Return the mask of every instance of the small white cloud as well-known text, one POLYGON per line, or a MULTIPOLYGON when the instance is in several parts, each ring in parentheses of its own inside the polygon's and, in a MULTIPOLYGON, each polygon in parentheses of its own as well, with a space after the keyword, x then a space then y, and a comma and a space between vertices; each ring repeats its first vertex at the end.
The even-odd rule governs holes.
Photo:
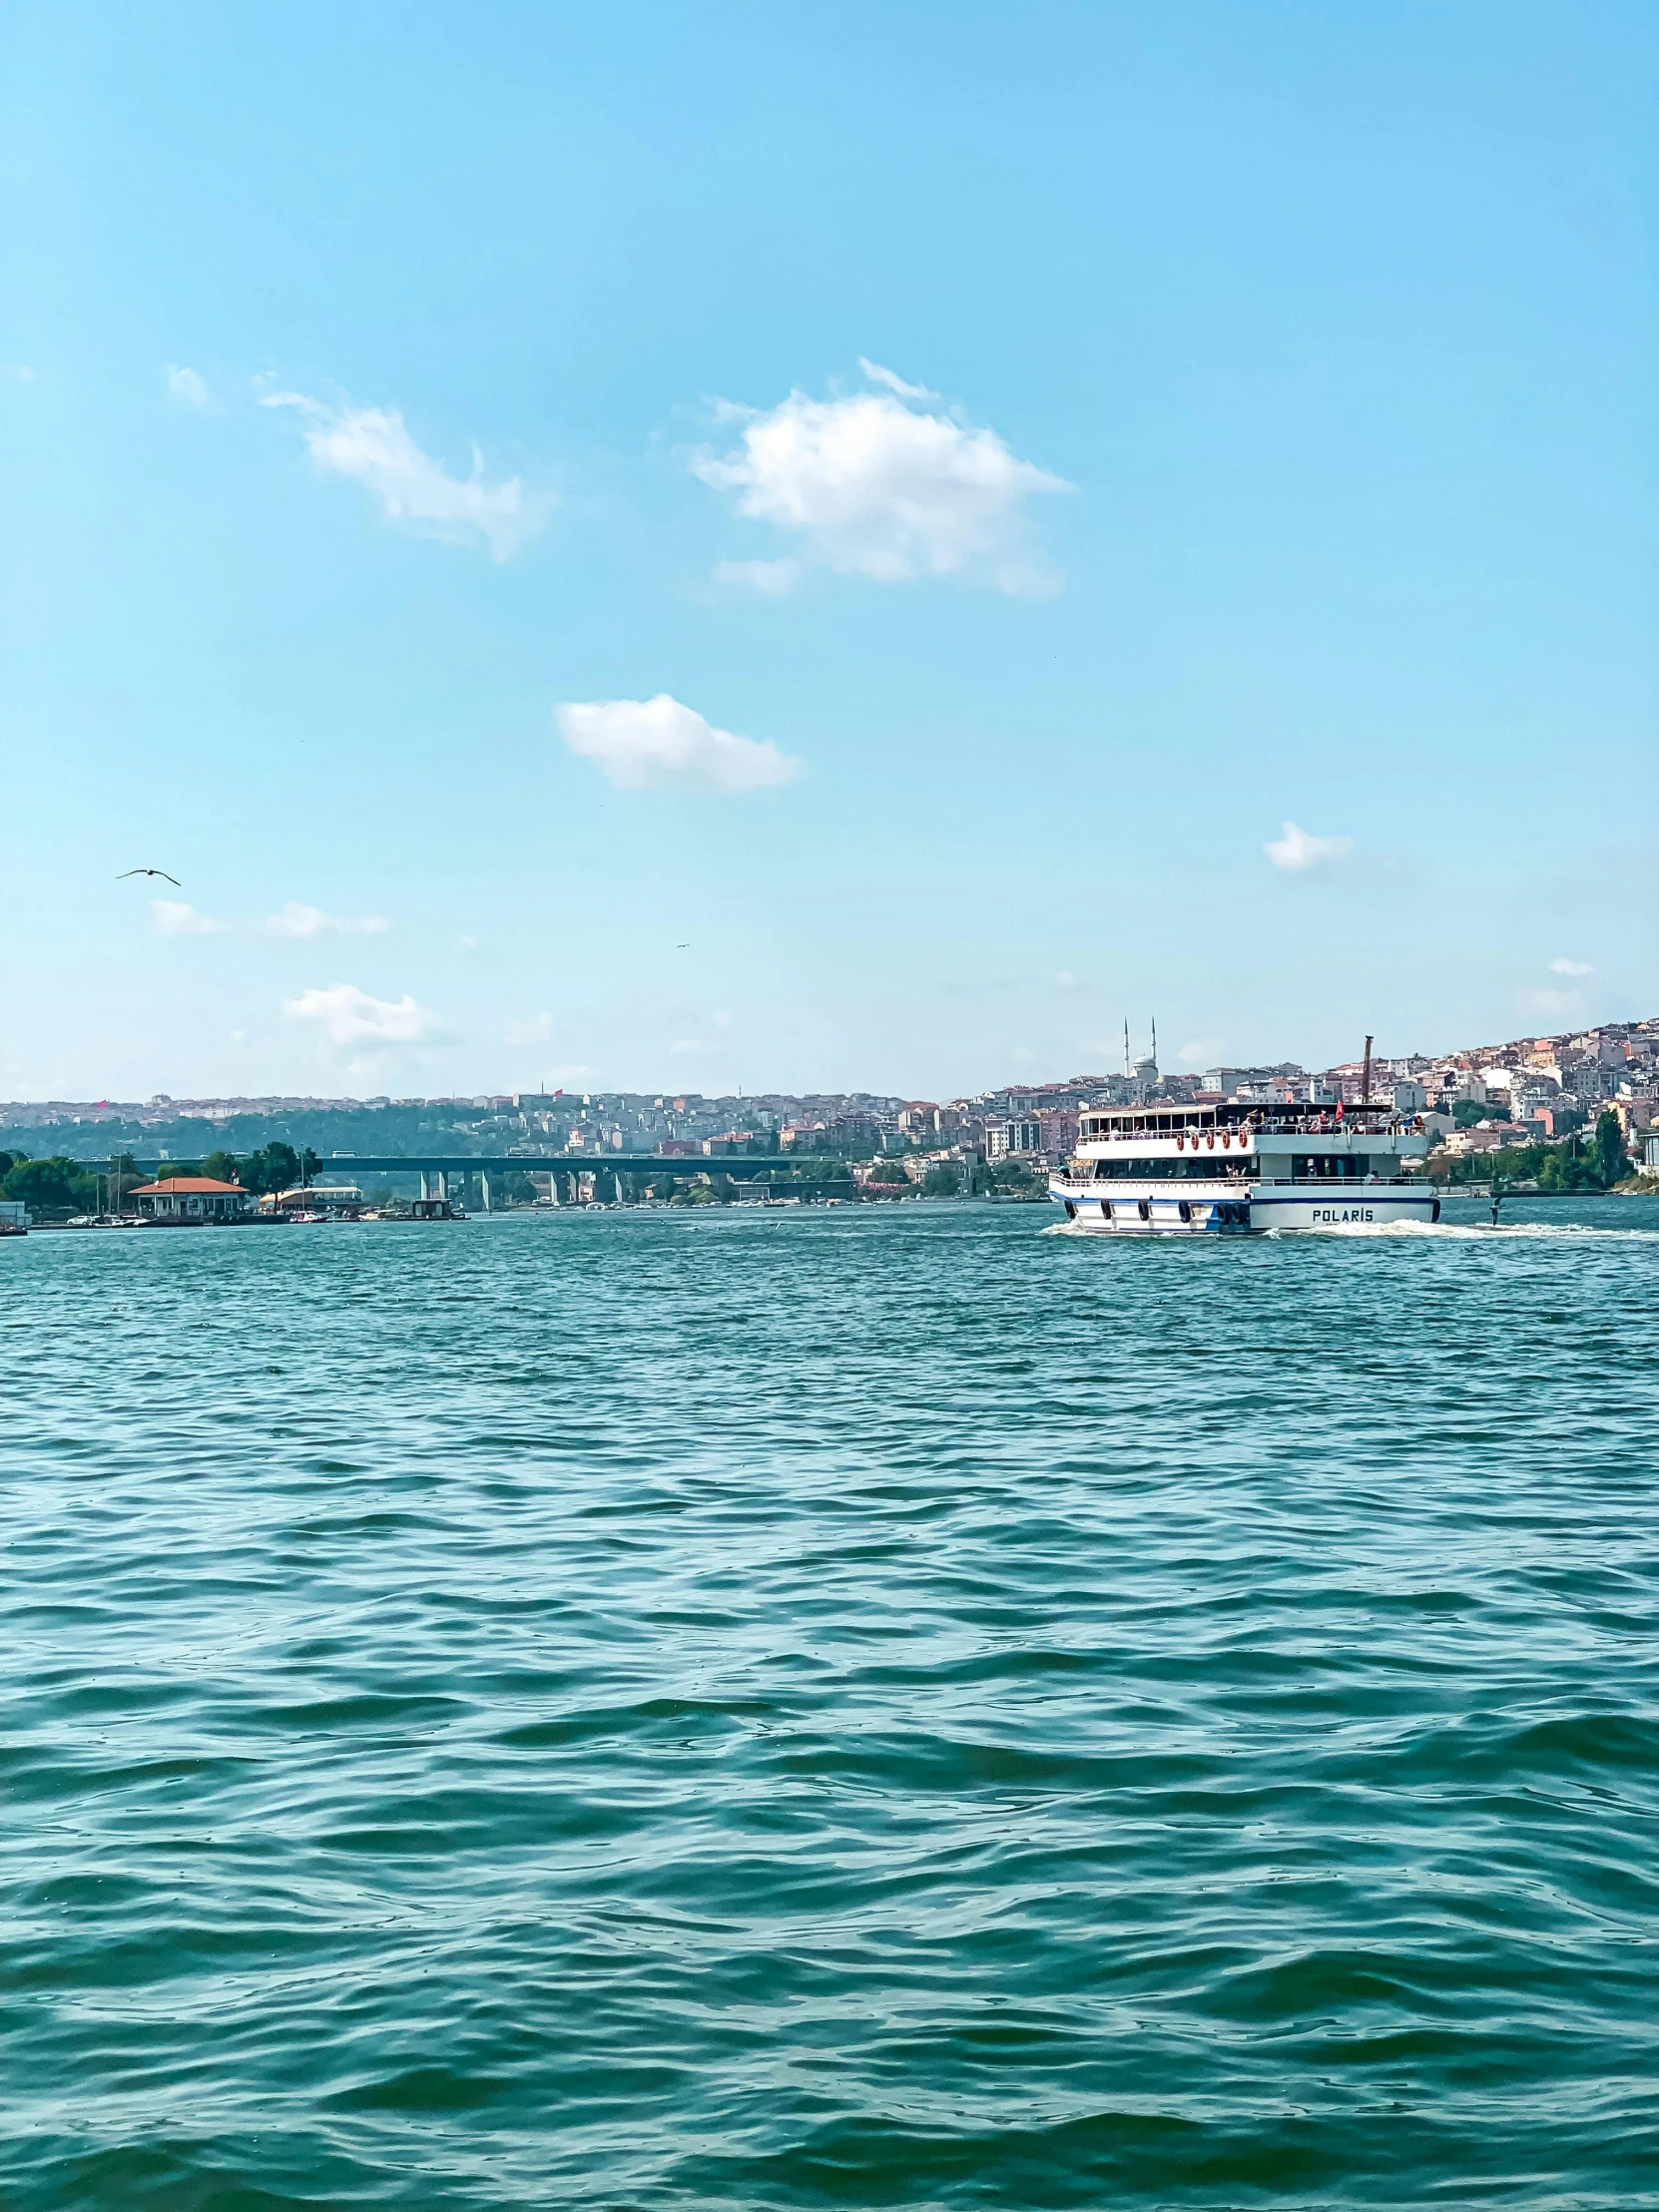
POLYGON ((1582 977, 1595 972, 1590 964, 1560 956, 1549 963, 1551 972, 1567 977, 1582 977))
POLYGON ((308 904, 289 900, 277 913, 267 918, 263 926, 268 933, 284 937, 306 939, 326 933, 379 934, 389 931, 391 924, 383 917, 371 915, 352 918, 336 917, 308 904))
POLYGON ((793 590, 801 575, 801 563, 790 556, 772 560, 730 560, 719 562, 712 574, 716 585, 752 590, 768 597, 783 597, 793 590))
POLYGON ((690 788, 734 794, 792 781, 803 772, 803 764, 767 741, 754 741, 714 727, 700 714, 663 693, 648 701, 603 701, 561 704, 556 711, 559 728, 570 750, 595 762, 613 784, 622 788, 690 788))
POLYGON ((37 380, 37 372, 30 364, 20 363, 5 364, 3 373, 7 380, 22 384, 29 384, 37 380))
POLYGON ((196 408, 206 407, 209 400, 208 388, 202 376, 192 368, 170 363, 166 368, 167 389, 177 403, 196 408))
POLYGON ((859 367, 866 380, 884 386, 901 398, 912 400, 930 400, 940 397, 936 391, 922 385, 908 383, 891 370, 860 355, 859 367))
POLYGON ((1023 1066, 1034 1064, 1037 1055, 1031 1048, 1022 1046, 1012 1049, 1011 1058, 1014 1063, 1023 1066))
POLYGON ((397 1001, 382 1001, 343 981, 326 988, 315 987, 281 1003, 287 1018, 317 1023, 335 1046, 379 1046, 418 1043, 436 1034, 437 1018, 408 995, 397 1001))
POLYGON ((152 902, 154 930, 157 934, 169 936, 204 935, 224 933, 231 925, 198 913, 190 903, 155 898, 152 902))
POLYGON ((1056 972, 1055 981, 1061 989, 1070 989, 1076 986, 1077 977, 1074 971, 1062 970, 1056 972))
POLYGON ((359 481, 380 501, 386 517, 456 543, 483 543, 496 561, 506 561, 542 528, 550 498, 528 501, 518 477, 492 484, 484 478, 481 452, 474 446, 472 472, 465 480, 452 477, 413 441, 397 409, 332 407, 296 391, 262 394, 264 406, 295 409, 303 421, 306 445, 317 467, 359 481))
POLYGON ((1024 557, 1022 503, 1032 495, 1070 489, 1060 478, 1015 456, 996 432, 914 404, 933 395, 867 362, 864 372, 886 388, 821 402, 798 390, 769 411, 723 408, 723 417, 743 421, 740 446, 722 456, 702 453, 691 461, 695 473, 713 488, 733 494, 740 514, 801 534, 813 554, 837 571, 889 583, 959 573, 979 573, 1005 592, 1051 589, 1053 583, 1024 557))
POLYGON ((504 1030, 504 1041, 510 1046, 518 1047, 549 1042, 553 1033, 553 1024, 550 1012, 542 1011, 529 1020, 508 1023, 504 1030))
POLYGON ((464 934, 457 939, 457 949, 464 952, 469 952, 478 950, 480 946, 480 940, 476 935, 464 934))
POLYGON ((735 1017, 730 1011, 715 1011, 710 1017, 711 1025, 717 1030, 723 1032, 729 1031, 734 1027, 735 1017))
POLYGON ((674 1040, 669 1047, 670 1053, 677 1056, 695 1056, 704 1054, 711 1048, 703 1041, 693 1038, 674 1040))
POLYGON ((1284 833, 1281 839, 1269 841, 1263 848, 1276 868, 1293 871, 1303 870, 1347 856, 1353 849, 1354 840, 1348 836, 1322 837, 1305 831, 1292 822, 1284 823, 1284 833))
POLYGON ((1200 1069, 1218 1062, 1224 1049, 1224 1040, 1217 1038, 1199 1038, 1182 1045, 1176 1055, 1178 1064, 1189 1068, 1200 1069))

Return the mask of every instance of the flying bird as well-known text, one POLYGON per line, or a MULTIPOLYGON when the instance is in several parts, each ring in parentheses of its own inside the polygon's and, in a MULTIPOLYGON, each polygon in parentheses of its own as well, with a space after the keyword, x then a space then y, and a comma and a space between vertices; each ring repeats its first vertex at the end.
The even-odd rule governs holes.
POLYGON ((119 874, 116 880, 121 880, 138 875, 150 877, 161 877, 178 887, 183 887, 179 880, 166 871, 151 867, 137 867, 119 874))

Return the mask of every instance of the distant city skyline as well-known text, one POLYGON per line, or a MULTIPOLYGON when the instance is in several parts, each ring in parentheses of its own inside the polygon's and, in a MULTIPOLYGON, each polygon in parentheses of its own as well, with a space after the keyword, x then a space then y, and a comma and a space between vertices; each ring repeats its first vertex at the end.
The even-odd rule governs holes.
MULTIPOLYGON (((751 1110, 764 1121, 789 1108, 870 1106, 893 1112, 920 1104, 1012 1110, 1013 1100, 1075 1093, 1079 1099, 1151 1077, 1162 1092, 1217 1081, 1230 1093, 1241 1078, 1254 1084, 1277 1078, 1347 1083, 1367 1069, 1363 1054, 1313 1069, 1288 1058, 1245 1066, 1221 1065, 1201 1072, 1162 1069, 1146 1058, 1132 1072, 1094 1071, 1005 1083, 927 1101, 920 1092, 899 1090, 706 1092, 692 1087, 558 1087, 433 1095, 211 1094, 195 1097, 160 1093, 143 1100, 108 1098, 39 1102, 61 1115, 156 1120, 305 1112, 506 1108, 569 1119, 591 1104, 600 1113, 626 1103, 697 1117, 751 1110)), ((1511 1068, 1528 1084, 1571 1084, 1571 1069, 1593 1070, 1598 1080, 1581 1088, 1586 1099, 1623 1093, 1649 1100, 1659 1097, 1659 1015, 1458 1047, 1439 1055, 1371 1053, 1370 1066, 1378 1084, 1430 1072, 1446 1080, 1511 1068)), ((31 1110, 31 1101, 0 1101, 0 1125, 18 1126, 31 1110)))
POLYGON ((1623 0, 1587 13, 1476 0, 1454 12, 939 6, 802 13, 530 10, 125 15, 68 1, 8 22, 7 326, 0 339, 7 846, 0 882, 0 1091, 24 1099, 177 1093, 468 1095, 552 1085, 968 1095, 1057 1067, 1114 1071, 1156 1018, 1169 1068, 1404 1052, 1639 1013, 1659 999, 1659 661, 1653 617, 1659 478, 1651 151, 1659 17, 1623 0))

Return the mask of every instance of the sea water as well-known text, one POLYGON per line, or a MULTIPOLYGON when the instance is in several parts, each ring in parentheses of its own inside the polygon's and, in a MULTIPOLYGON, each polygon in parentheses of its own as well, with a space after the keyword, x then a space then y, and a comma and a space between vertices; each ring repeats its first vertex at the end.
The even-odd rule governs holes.
POLYGON ((283 2206, 463 2207, 1634 2206, 1659 2202, 1659 1556, 1655 1532, 1659 1206, 1524 1201, 1408 1233, 1124 1243, 1047 1234, 1047 1209, 966 1205, 520 1216, 453 1224, 36 1235, 1 1246, 5 1915, 0 2197, 8 2212, 270 2212, 283 2206))

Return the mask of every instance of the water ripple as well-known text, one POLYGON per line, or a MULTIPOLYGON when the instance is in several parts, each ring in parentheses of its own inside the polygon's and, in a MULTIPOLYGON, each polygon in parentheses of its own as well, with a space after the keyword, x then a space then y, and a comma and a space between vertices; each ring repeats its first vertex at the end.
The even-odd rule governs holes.
POLYGON ((1659 2165, 1659 1695, 1651 1206, 1597 1201, 1399 1233, 1103 1248, 1017 1208, 496 1220, 449 1228, 32 1238, 5 1248, 3 1684, 8 1867, 0 2197, 9 2210, 546 2207, 1522 2206, 1548 2212, 1651 2204, 1659 2165))

